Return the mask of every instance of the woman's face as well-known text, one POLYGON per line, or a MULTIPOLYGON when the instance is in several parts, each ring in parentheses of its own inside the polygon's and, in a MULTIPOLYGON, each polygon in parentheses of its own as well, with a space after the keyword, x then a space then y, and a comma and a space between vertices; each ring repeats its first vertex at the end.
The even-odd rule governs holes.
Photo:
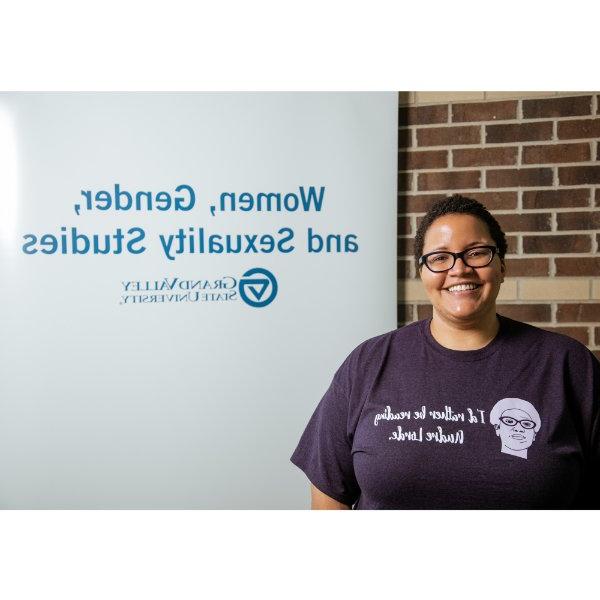
MULTIPOLYGON (((452 269, 439 273, 431 272, 425 265, 420 268, 420 275, 426 291, 434 309, 434 315, 448 322, 456 324, 476 323, 485 319, 496 312, 496 300, 505 272, 504 262, 496 254, 490 264, 485 267, 473 268, 465 265, 461 259, 457 259, 452 269), (451 290, 452 286, 463 283, 477 284, 475 289, 465 291, 451 290)), ((471 215, 463 214, 448 214, 437 219, 430 225, 425 235, 423 254, 439 250, 446 250, 457 253, 476 245, 496 245, 489 232, 487 225, 481 220, 471 215)))

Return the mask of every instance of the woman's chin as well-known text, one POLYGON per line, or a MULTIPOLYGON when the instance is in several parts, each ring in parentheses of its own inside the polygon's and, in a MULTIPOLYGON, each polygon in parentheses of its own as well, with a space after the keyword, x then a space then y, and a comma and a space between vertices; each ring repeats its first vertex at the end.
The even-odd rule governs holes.
POLYGON ((480 319, 483 314, 480 306, 474 303, 468 303, 460 302, 460 303, 438 308, 436 312, 443 318, 444 317, 448 320, 458 323, 468 323, 480 319))
POLYGON ((447 306, 446 311, 448 313, 456 318, 463 318, 468 319, 478 315, 481 312, 479 303, 465 300, 461 300, 452 303, 447 306))

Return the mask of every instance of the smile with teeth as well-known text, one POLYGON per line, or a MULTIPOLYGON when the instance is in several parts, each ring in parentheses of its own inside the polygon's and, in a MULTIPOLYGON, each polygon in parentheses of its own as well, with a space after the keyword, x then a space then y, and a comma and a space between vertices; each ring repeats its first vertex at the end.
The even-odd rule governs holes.
POLYGON ((446 291, 453 292, 461 292, 473 290, 481 286, 479 285, 481 284, 458 284, 460 285, 455 285, 448 288, 447 289, 446 291))

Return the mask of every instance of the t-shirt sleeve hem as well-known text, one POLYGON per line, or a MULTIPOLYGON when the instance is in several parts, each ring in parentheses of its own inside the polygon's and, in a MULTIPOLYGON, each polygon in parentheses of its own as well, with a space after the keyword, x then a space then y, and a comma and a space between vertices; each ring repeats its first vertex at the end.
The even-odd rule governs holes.
POLYGON ((348 506, 352 507, 356 500, 357 499, 352 500, 332 490, 329 484, 325 482, 315 473, 294 456, 289 459, 293 464, 302 470, 309 480, 315 487, 328 496, 337 501, 348 506))

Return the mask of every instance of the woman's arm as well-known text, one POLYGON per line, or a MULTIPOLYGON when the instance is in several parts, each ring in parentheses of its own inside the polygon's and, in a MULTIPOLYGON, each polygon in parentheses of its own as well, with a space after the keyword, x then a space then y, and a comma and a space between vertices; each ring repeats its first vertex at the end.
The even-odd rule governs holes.
POLYGON ((349 510, 351 507, 331 498, 319 490, 313 485, 311 483, 311 510, 349 510))

